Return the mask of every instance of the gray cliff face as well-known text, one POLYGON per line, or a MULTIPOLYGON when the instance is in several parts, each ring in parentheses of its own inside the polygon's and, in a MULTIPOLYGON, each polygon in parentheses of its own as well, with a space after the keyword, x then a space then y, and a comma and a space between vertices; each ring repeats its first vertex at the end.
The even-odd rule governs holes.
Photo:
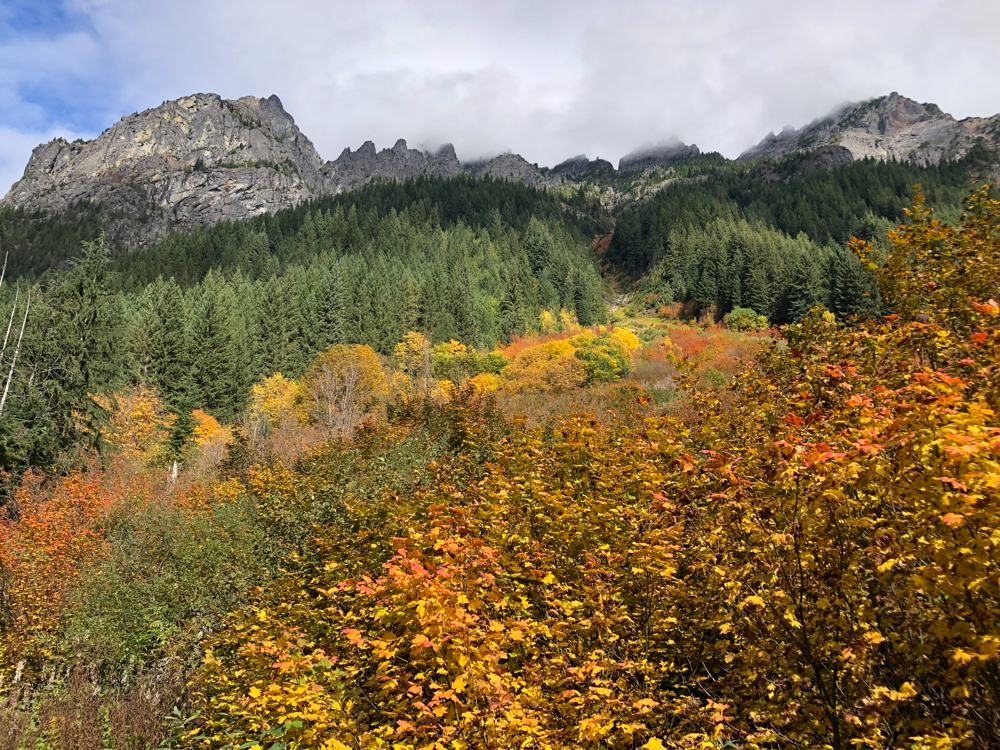
POLYGON ((963 157, 981 136, 991 148, 1000 144, 1000 115, 989 118, 971 118, 959 122, 934 104, 922 104, 894 93, 862 103, 848 105, 798 130, 788 127, 776 136, 773 132, 758 144, 742 154, 739 159, 778 158, 794 153, 813 151, 822 147, 836 145, 848 150, 854 159, 873 158, 882 160, 895 159, 926 166, 963 157))
POLYGON ((831 172, 854 161, 854 156, 850 150, 840 145, 828 145, 816 150, 799 166, 798 173, 803 174, 818 170, 823 170, 831 172))
POLYGON ((540 187, 559 184, 565 180, 512 153, 463 167, 450 143, 433 153, 409 148, 404 140, 379 152, 370 140, 355 151, 348 148, 334 161, 324 162, 277 97, 224 100, 216 94, 196 94, 123 118, 91 142, 56 140, 36 147, 21 179, 0 202, 2 206, 59 212, 80 201, 100 203, 111 240, 129 247, 147 244, 165 235, 173 227, 186 229, 223 220, 238 220, 291 207, 311 198, 354 190, 375 181, 404 180, 424 176, 450 178, 462 173, 513 180, 540 187))
POLYGON ((652 169, 659 167, 668 166, 684 159, 698 156, 701 152, 695 144, 689 145, 675 139, 656 144, 648 144, 633 151, 620 159, 618 169, 621 173, 632 171, 652 169))
POLYGON ((161 235, 171 226, 189 227, 230 219, 241 219, 291 206, 315 195, 336 190, 311 142, 301 133, 276 96, 265 99, 250 97, 228 102, 213 94, 196 94, 122 119, 92 141, 68 143, 61 138, 35 148, 22 178, 1 201, 0 205, 59 211, 78 201, 102 202, 112 210, 144 210, 148 220, 140 232, 139 242, 161 235))
POLYGON ((366 141, 355 153, 348 148, 334 161, 327 164, 328 175, 336 184, 338 190, 354 190, 376 180, 404 180, 422 176, 453 177, 463 171, 452 145, 447 143, 434 154, 408 148, 405 140, 401 139, 391 148, 377 152, 373 141, 366 141))
POLYGON ((552 175, 550 170, 539 168, 537 164, 531 164, 518 154, 504 153, 490 159, 476 162, 469 162, 463 165, 465 171, 478 178, 489 177, 517 181, 531 186, 546 187, 559 184, 563 181, 560 177, 552 175))
POLYGON ((578 155, 559 164, 551 169, 551 173, 563 182, 574 183, 582 181, 600 182, 613 179, 616 173, 612 164, 606 160, 598 158, 591 160, 584 155, 578 155))

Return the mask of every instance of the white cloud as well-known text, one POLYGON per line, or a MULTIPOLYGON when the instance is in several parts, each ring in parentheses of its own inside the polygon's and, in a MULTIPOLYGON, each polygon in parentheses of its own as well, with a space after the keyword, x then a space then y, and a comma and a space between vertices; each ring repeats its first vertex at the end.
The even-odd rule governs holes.
MULTIPOLYGON (((26 86, 48 87, 71 107, 88 108, 90 121, 106 126, 129 112, 197 91, 213 91, 228 97, 277 94, 326 159, 370 139, 387 148, 399 137, 431 147, 451 140, 464 160, 512 148, 531 160, 548 165, 582 152, 614 161, 637 146, 674 136, 732 157, 784 124, 802 125, 842 102, 896 91, 923 101, 934 101, 957 116, 1000 112, 1000 79, 990 73, 1000 62, 1000 12, 996 0, 843 0, 835 5, 791 0, 576 0, 509 0, 495 3, 315 0, 287 0, 280 4, 258 0, 68 0, 68 7, 84 21, 80 31, 47 40, 23 39, 23 49, 0 43, 0 112, 23 106, 27 126, 0 119, 0 124, 36 131, 49 128, 44 106, 18 93, 26 86), (87 93, 74 99, 72 85, 87 93)), ((74 123, 71 113, 59 112, 62 121, 74 123)))

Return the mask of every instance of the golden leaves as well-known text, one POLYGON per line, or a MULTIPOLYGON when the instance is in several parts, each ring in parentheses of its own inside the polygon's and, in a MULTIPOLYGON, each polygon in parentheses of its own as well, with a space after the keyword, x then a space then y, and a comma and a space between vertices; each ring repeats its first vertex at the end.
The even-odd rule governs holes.
MULTIPOLYGON (((977 197, 979 214, 957 227, 934 224, 918 209, 916 223, 895 233, 896 247, 884 270, 896 310, 885 319, 841 325, 819 311, 788 331, 788 354, 774 348, 738 379, 731 405, 695 401, 701 411, 684 426, 668 418, 651 419, 639 428, 604 428, 581 416, 529 432, 520 425, 495 437, 461 404, 440 407, 462 428, 463 447, 433 464, 419 489, 349 502, 366 542, 354 549, 346 532, 326 549, 346 562, 271 592, 278 606, 254 643, 234 629, 216 639, 217 664, 205 661, 204 706, 208 720, 256 742, 252 727, 274 724, 277 706, 234 711, 253 685, 279 684, 287 701, 302 684, 316 707, 289 736, 301 746, 324 732, 365 748, 387 743, 427 747, 667 747, 886 746, 912 736, 915 747, 943 747, 987 736, 978 716, 994 710, 986 673, 1000 653, 1000 424, 1000 349, 994 325, 1000 318, 991 294, 957 262, 976 255, 988 279, 1000 279, 1000 253, 987 230, 1000 224, 997 208, 977 197), (237 684, 215 690, 212 678, 243 669, 237 684), (346 710, 348 695, 366 697, 346 710), (334 666, 320 666, 314 650, 334 666), (280 653, 263 654, 264 641, 280 653)), ((512 371, 533 382, 578 344, 557 341, 516 355, 512 371)), ((258 486, 293 498, 311 478, 275 469, 253 475, 258 486)))

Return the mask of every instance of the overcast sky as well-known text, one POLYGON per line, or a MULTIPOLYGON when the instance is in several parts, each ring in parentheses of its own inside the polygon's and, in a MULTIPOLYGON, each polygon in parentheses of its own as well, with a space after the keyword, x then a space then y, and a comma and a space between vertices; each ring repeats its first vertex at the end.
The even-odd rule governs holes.
POLYGON ((123 116, 195 92, 216 92, 228 98, 277 94, 326 160, 371 138, 380 149, 403 137, 413 146, 432 148, 450 140, 463 161, 510 150, 547 166, 579 153, 614 161, 637 146, 673 137, 734 157, 774 129, 802 125, 840 104, 896 91, 921 101, 932 101, 957 117, 1000 113, 1000 0, 559 0, 429 0, 425 2, 394 0, 0 0, 0 194, 20 176, 33 146, 55 137, 93 137, 123 116))

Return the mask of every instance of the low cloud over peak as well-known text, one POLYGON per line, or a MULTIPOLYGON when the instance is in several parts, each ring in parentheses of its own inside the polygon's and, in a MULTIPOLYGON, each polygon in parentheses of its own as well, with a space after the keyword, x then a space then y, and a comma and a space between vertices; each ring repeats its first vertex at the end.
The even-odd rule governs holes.
POLYGON ((0 126, 8 136, 0 151, 0 193, 20 174, 31 148, 23 142, 55 134, 93 136, 125 114, 197 91, 215 91, 227 98, 275 93, 326 159, 371 139, 382 148, 401 138, 431 150, 450 141, 462 159, 513 150, 532 162, 552 166, 579 152, 615 160, 642 145, 673 138, 733 157, 785 124, 800 127, 844 101, 858 101, 895 90, 920 101, 932 101, 958 117, 1000 112, 1000 79, 990 73, 1000 62, 1000 7, 991 0, 923 0, 867 2, 844 0, 836 7, 785 0, 628 0, 618 3, 521 0, 487 4, 377 0, 364 4, 322 0, 290 0, 280 6, 261 0, 176 0, 167 4, 143 0, 15 0, 0 10, 0 126))

